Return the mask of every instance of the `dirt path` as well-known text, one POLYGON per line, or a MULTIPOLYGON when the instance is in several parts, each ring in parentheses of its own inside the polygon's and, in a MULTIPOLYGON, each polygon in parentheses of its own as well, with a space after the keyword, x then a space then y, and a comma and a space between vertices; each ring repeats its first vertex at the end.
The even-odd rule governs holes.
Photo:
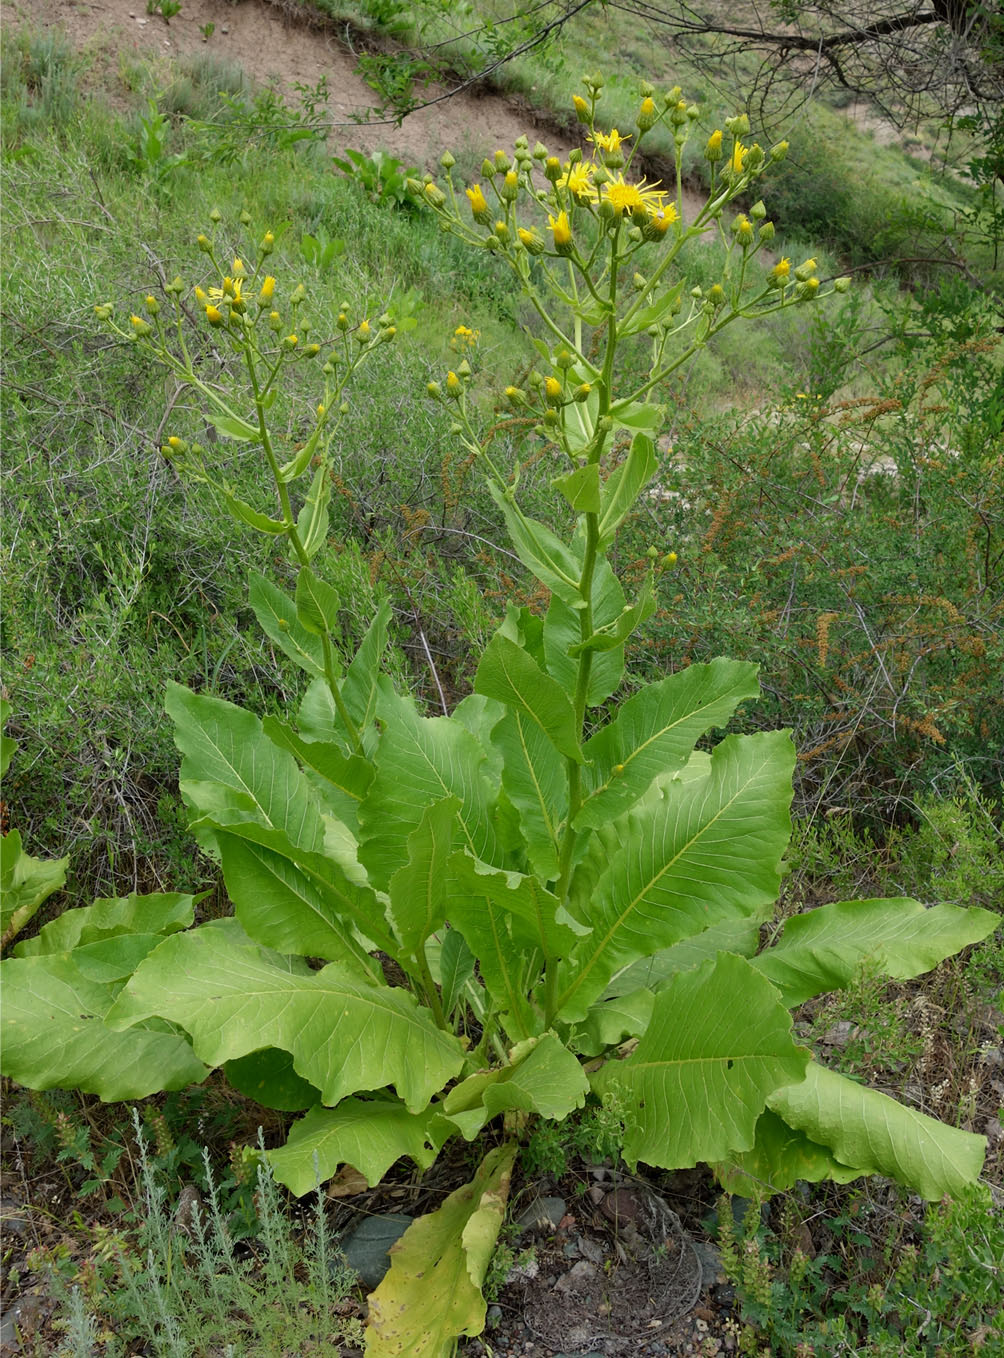
MULTIPOLYGON (((362 126, 358 121, 370 118, 374 94, 356 73, 349 35, 284 17, 276 7, 254 0, 235 5, 226 0, 184 0, 181 11, 167 23, 160 17, 147 15, 145 0, 9 0, 0 7, 0 16, 8 28, 22 24, 64 31, 72 47, 86 56, 95 79, 103 89, 122 85, 122 69, 138 59, 156 64, 166 58, 208 53, 240 65, 254 82, 272 85, 287 95, 294 95, 296 84, 315 86, 325 76, 329 85, 333 146, 386 150, 410 164, 433 169, 447 145, 457 154, 468 149, 480 158, 498 146, 509 147, 520 134, 542 137, 554 153, 566 157, 573 144, 534 118, 534 111, 492 93, 463 92, 409 115, 399 128, 391 121, 362 126), (212 35, 204 42, 202 29, 213 23, 212 35)), ((432 85, 423 97, 433 100, 447 92, 432 85)))

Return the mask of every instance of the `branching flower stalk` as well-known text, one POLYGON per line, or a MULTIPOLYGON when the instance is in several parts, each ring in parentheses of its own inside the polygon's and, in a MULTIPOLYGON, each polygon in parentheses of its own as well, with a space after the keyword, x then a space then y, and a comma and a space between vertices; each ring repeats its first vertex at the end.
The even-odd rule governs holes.
MULTIPOLYGON (((454 157, 444 154, 445 193, 431 177, 410 183, 452 234, 507 261, 551 339, 536 345, 547 366, 531 374, 532 393, 508 389, 509 403, 539 416, 537 434, 550 440, 581 482, 595 469, 596 487, 610 477, 616 429, 654 427, 658 409, 641 405, 718 333, 738 319, 754 320, 822 296, 814 259, 794 272, 777 268, 751 282, 754 261, 773 241, 774 229, 759 202, 748 215, 739 213, 725 232, 721 214, 732 200, 747 197, 758 178, 787 153, 784 141, 765 154, 758 145, 743 145, 750 128, 746 114, 726 120, 731 145, 724 168, 719 168, 724 136, 714 131, 704 151, 712 169, 709 199, 689 223, 685 219, 682 185, 682 155, 699 112, 676 87, 665 94, 658 112, 652 87, 644 84, 634 132, 602 131, 595 120, 603 81, 591 76, 585 82, 590 99, 575 104, 594 156, 587 161, 576 151, 563 164, 539 143, 531 153, 526 137, 517 140, 512 161, 501 149, 482 164, 482 181, 458 192, 453 180, 454 157), (723 279, 707 291, 694 286, 685 307, 683 279, 670 283, 685 246, 714 230, 726 246, 723 279), (676 152, 676 193, 631 176, 644 137, 664 121, 671 125, 676 152), (645 377, 624 393, 616 390, 620 352, 633 336, 651 338, 650 359, 645 377), (583 338, 596 332, 601 356, 591 362, 583 338), (625 299, 623 280, 634 271, 634 291, 625 299), (567 266, 569 284, 561 283, 556 268, 567 266)), ((584 508, 585 543, 577 576, 556 565, 557 576, 576 593, 580 641, 573 706, 578 732, 584 733, 592 662, 602 638, 595 627, 593 595, 597 561, 602 551, 599 511, 565 494, 574 508, 584 508)), ((472 370, 466 362, 428 389, 433 398, 455 404, 455 429, 464 447, 476 457, 526 534, 534 531, 515 500, 516 485, 495 465, 467 402, 472 370)), ((569 807, 562 829, 556 895, 566 906, 577 836, 574 822, 582 804, 581 759, 568 756, 565 761, 569 807)), ((556 961, 548 964, 544 992, 544 1022, 549 1027, 559 1007, 556 961)), ((653 563, 642 596, 651 600, 657 568, 653 563)), ((829 292, 845 290, 848 279, 838 279, 829 292)))
MULTIPOLYGON (((267 420, 285 371, 319 360, 322 345, 305 341, 311 327, 301 309, 308 294, 299 283, 287 299, 284 316, 276 295, 276 278, 264 271, 274 247, 274 234, 267 231, 259 243, 251 272, 239 256, 228 269, 220 262, 218 245, 204 233, 196 241, 214 271, 218 285, 188 287, 178 276, 165 288, 172 315, 166 324, 163 306, 153 294, 146 295, 143 316, 131 314, 128 329, 115 321, 111 302, 94 307, 96 313, 114 333, 140 347, 203 400, 207 417, 222 437, 257 444, 262 448, 275 486, 280 517, 273 518, 250 505, 213 471, 204 447, 172 435, 161 449, 178 470, 213 488, 234 518, 262 532, 287 538, 294 561, 306 571, 326 532, 330 449, 342 416, 348 411, 345 395, 355 374, 379 346, 393 341, 397 333, 392 316, 384 313, 373 327, 366 317, 352 325, 349 302, 342 304, 337 319, 338 335, 321 368, 324 389, 312 415, 312 428, 287 461, 281 461, 267 420), (254 414, 247 420, 236 408, 233 394, 224 395, 200 373, 185 335, 192 301, 198 311, 202 335, 229 349, 243 367, 247 382, 243 394, 254 414), (299 515, 294 514, 289 487, 311 470, 315 473, 299 515)), ((323 656, 323 669, 335 708, 357 755, 363 751, 360 733, 342 698, 338 682, 339 668, 330 625, 317 627, 323 656)), ((211 213, 214 234, 220 214, 211 213)))

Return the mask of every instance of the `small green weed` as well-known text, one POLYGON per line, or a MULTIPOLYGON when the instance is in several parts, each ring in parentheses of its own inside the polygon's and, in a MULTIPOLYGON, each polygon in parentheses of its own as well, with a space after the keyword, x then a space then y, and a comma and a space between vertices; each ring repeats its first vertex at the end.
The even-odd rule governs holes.
POLYGON ((345 152, 345 159, 333 157, 333 163, 345 175, 359 184, 371 201, 382 206, 417 206, 421 200, 408 186, 408 179, 414 180, 420 173, 416 166, 405 167, 402 161, 378 149, 370 154, 348 148, 345 152))

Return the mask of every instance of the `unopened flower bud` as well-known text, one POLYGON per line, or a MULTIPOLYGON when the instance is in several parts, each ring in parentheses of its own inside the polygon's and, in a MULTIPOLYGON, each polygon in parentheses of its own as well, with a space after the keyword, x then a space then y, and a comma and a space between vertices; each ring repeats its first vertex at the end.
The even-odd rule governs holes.
POLYGON ((762 224, 759 230, 758 235, 761 242, 768 244, 774 240, 775 234, 774 222, 768 220, 762 224))
POLYGON ((541 161, 546 161, 549 156, 548 149, 539 139, 535 144, 532 154, 533 159, 541 161))
POLYGON ((515 171, 510 169, 506 172, 500 192, 503 200, 510 202, 515 201, 518 195, 519 181, 518 175, 515 171))
POLYGON ((711 135, 708 140, 705 149, 705 158, 710 162, 714 163, 722 158, 722 146, 723 134, 720 129, 716 129, 711 135))
POLYGON ((500 220, 495 223, 493 229, 493 233, 500 243, 504 243, 508 242, 510 233, 506 223, 500 220))
POLYGON ((534 256, 537 256, 543 253, 545 247, 543 241, 538 237, 534 231, 523 228, 518 228, 518 236, 521 243, 528 253, 534 256))
POLYGON ((750 125, 748 117, 745 112, 732 118, 726 120, 726 128, 734 137, 739 138, 748 135, 750 129, 750 125))
POLYGON ((791 268, 789 259, 785 256, 769 271, 767 280, 770 287, 781 288, 787 285, 790 280, 791 268))
POLYGON ((546 160, 544 166, 544 174, 546 179, 550 182, 555 183, 562 175, 562 167, 561 162, 558 157, 550 156, 546 160))
POLYGON ((493 179, 496 173, 495 165, 492 160, 485 158, 482 164, 481 171, 482 177, 489 180, 493 179))
POLYGON ((647 286, 647 280, 640 273, 636 272, 633 276, 633 285, 636 290, 640 292, 645 290, 647 286))
POLYGON ((778 162, 784 159, 789 149, 789 143, 785 140, 783 140, 771 148, 770 157, 773 162, 778 162))
POLYGON ((320 351, 320 345, 316 343, 311 343, 302 351, 304 356, 310 358, 316 357, 320 351))
POLYGON ((811 277, 798 283, 795 292, 796 297, 802 300, 813 300, 816 296, 819 290, 820 282, 817 277, 811 277))
POLYGON ((685 100, 679 98, 670 108, 670 120, 674 127, 680 127, 687 121, 687 104, 685 100))
POLYGON ((306 289, 301 282, 294 290, 290 298, 290 305, 295 308, 299 306, 306 297, 306 289))
POLYGON ((94 305, 94 313, 97 318, 102 321, 106 321, 111 317, 113 308, 111 303, 94 305))
POLYGON ((818 266, 815 258, 810 258, 805 261, 795 269, 795 278, 800 282, 804 282, 817 272, 818 266))
POLYGON ((755 236, 753 224, 745 214, 739 214, 732 223, 732 232, 738 242, 744 249, 753 244, 755 236))
POLYGON ((578 121, 584 125, 589 126, 591 121, 591 115, 589 105, 585 99, 578 95, 573 95, 573 105, 578 121))
POLYGON ((282 327, 282 321, 278 311, 272 310, 269 315, 268 320, 269 329, 277 334, 282 327))
POLYGON ((134 335, 138 338, 147 336, 151 333, 152 329, 149 322, 134 314, 130 316, 130 322, 134 335))
POLYGON ((269 304, 273 297, 276 282, 275 277, 271 275, 267 275, 264 279, 259 293, 258 300, 259 306, 263 308, 269 304))
POLYGON ((282 344, 283 348, 290 352, 295 349, 298 343, 298 337, 294 332, 284 337, 282 344))
POLYGON ((754 222, 761 222, 767 216, 767 210, 762 200, 758 200, 750 209, 749 214, 751 218, 754 222))
POLYGON ((661 565, 662 564, 664 568, 669 569, 673 568, 677 564, 678 558, 676 553, 671 551, 663 556, 661 565))
POLYGON ((167 440, 167 448, 171 454, 181 455, 188 451, 188 445, 186 441, 176 436, 170 436, 167 440))
POLYGON ((581 383, 575 390, 573 394, 573 400, 581 404, 587 400, 591 392, 592 388, 590 383, 581 383))
POLYGON ((543 419, 545 427, 555 427, 559 422, 559 417, 557 412, 554 408, 549 408, 544 412, 543 419))
POLYGON ((378 343, 388 343, 392 342, 396 335, 397 331, 396 327, 392 325, 381 328, 377 337, 378 343))
POLYGON ((218 327, 223 324, 224 317, 221 311, 215 305, 210 304, 205 307, 207 320, 213 326, 218 327))
POLYGON ((494 153, 494 165, 496 170, 501 173, 509 171, 512 162, 503 150, 499 149, 494 153))
POLYGON ((359 324, 355 332, 355 339, 361 345, 367 344, 371 337, 371 328, 368 320, 363 319, 359 324))
POLYGON ((452 371, 448 371, 446 386, 448 395, 454 399, 459 399, 462 393, 463 387, 461 381, 456 372, 452 371))
POLYGON ((658 556, 658 550, 654 545, 650 545, 646 551, 646 555, 649 560, 655 560, 658 556))
POLYGON ((657 116, 656 106, 651 96, 646 96, 642 101, 636 120, 636 124, 640 132, 647 132, 655 123, 657 116))
POLYGON ((216 207, 210 211, 209 216, 210 221, 215 225, 219 223, 222 219, 222 215, 218 209, 216 207))
POLYGON ((469 201, 473 218, 478 224, 487 225, 491 219, 491 214, 480 184, 476 184, 465 190, 469 201))
POLYGON ((174 295, 179 296, 185 291, 185 286, 180 276, 176 276, 171 282, 165 285, 165 292, 169 295, 174 295))
POLYGON ((430 381, 427 385, 427 394, 429 398, 438 401, 442 399, 442 391, 439 383, 435 381, 430 381))
POLYGON ((842 276, 835 279, 833 283, 834 291, 838 293, 846 293, 851 287, 852 281, 849 276, 842 276))
POLYGON ((720 307, 725 301, 725 292, 721 285, 716 283, 708 290, 707 299, 715 308, 720 307))
POLYGON ((273 251, 275 238, 273 231, 267 231, 263 237, 259 245, 259 252, 262 256, 266 256, 273 251))
POLYGON ((511 385, 506 387, 504 394, 510 405, 514 408, 519 408, 524 406, 526 402, 526 393, 517 387, 511 385))
POLYGON ((440 158, 440 166, 447 172, 452 169, 456 162, 454 156, 447 149, 440 158))
POLYGON ((427 183, 423 191, 425 199, 435 208, 441 208, 445 202, 445 196, 441 190, 433 183, 427 183))
POLYGON ((210 252, 212 248, 209 238, 204 233, 197 236, 197 244, 200 250, 206 253, 210 252))

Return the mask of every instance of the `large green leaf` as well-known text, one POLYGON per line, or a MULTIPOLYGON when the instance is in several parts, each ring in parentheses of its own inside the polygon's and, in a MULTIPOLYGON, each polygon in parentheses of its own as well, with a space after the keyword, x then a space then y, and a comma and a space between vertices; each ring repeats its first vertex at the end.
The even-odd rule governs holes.
POLYGON ((468 1140, 472 1139, 488 1121, 502 1111, 514 1109, 539 1115, 552 1120, 561 1120, 584 1104, 589 1085, 580 1063, 552 1031, 520 1043, 512 1052, 507 1065, 474 1074, 453 1088, 442 1103, 443 1114, 457 1123, 468 1140))
POLYGON ((12 829, 8 834, 0 836, 0 946, 4 945, 24 927, 47 898, 64 885, 69 858, 57 860, 43 860, 32 857, 24 851, 19 832, 12 829))
POLYGON ((391 878, 389 890, 391 905, 390 910, 393 926, 405 957, 417 958, 430 935, 444 923, 446 916, 446 893, 450 860, 454 844, 457 811, 460 805, 456 798, 449 797, 426 808, 416 828, 408 838, 408 860, 391 878))
POLYGON ((252 571, 249 578, 249 602, 260 626, 273 643, 279 646, 300 668, 313 677, 324 679, 323 648, 320 638, 307 630, 298 619, 296 603, 262 575, 252 571))
POLYGON ((550 881, 558 876, 559 832, 567 814, 568 785, 564 762, 552 743, 535 723, 521 712, 507 712, 492 730, 491 740, 502 756, 501 782, 504 790, 517 812, 530 866, 543 881, 550 881))
POLYGON ((377 896, 367 884, 353 881, 337 862, 328 857, 293 849, 279 834, 274 835, 272 844, 257 843, 252 837, 258 826, 240 826, 215 830, 227 889, 243 928, 253 940, 278 951, 341 961, 375 978, 380 970, 355 938, 356 931, 376 945, 394 948, 377 896))
POLYGON ((282 831, 291 843, 306 850, 318 851, 323 847, 324 827, 309 785, 291 754, 272 743, 264 733, 260 722, 253 714, 222 700, 194 693, 173 683, 168 688, 166 707, 175 724, 175 740, 184 757, 181 772, 182 791, 189 803, 208 820, 222 820, 230 824, 244 820, 282 831))
POLYGON ((0 777, 5 776, 11 759, 19 744, 12 738, 3 733, 8 718, 11 710, 11 704, 6 700, 0 699, 0 777))
POLYGON ((644 433, 638 432, 632 441, 628 455, 609 475, 602 489, 599 526, 600 544, 604 547, 612 541, 617 529, 634 505, 641 490, 654 473, 658 465, 653 440, 644 433))
POLYGON ((313 572, 309 567, 305 566, 299 570, 296 586, 295 600, 297 617, 307 632, 319 637, 325 634, 338 637, 338 616, 341 605, 340 598, 333 587, 313 572))
MULTIPOLYGON (((381 658, 386 647, 391 610, 389 604, 383 602, 378 609, 357 652, 340 683, 340 693, 346 709, 361 734, 368 753, 375 744, 376 736, 373 724, 380 692, 393 693, 393 684, 380 670, 381 658)), ((301 703, 296 723, 305 740, 328 742, 338 739, 347 746, 350 737, 337 711, 326 681, 318 679, 310 685, 301 703)))
POLYGON ((176 1089, 201 1081, 208 1072, 186 1040, 155 1020, 121 1033, 104 1022, 120 990, 124 976, 163 941, 156 932, 142 936, 120 935, 89 944, 77 952, 50 953, 14 958, 0 964, 0 983, 4 992, 2 1072, 32 1089, 76 1088, 108 1100, 143 1098, 157 1091, 176 1089))
POLYGON ((567 604, 574 606, 579 599, 579 584, 582 568, 581 560, 550 529, 523 514, 512 499, 490 479, 487 487, 504 516, 509 535, 518 556, 539 581, 567 604))
POLYGON ((485 755, 478 742, 462 725, 447 718, 420 718, 411 700, 387 695, 379 710, 385 726, 377 753, 377 772, 360 812, 362 844, 359 855, 377 889, 385 890, 393 873, 407 860, 407 838, 417 826, 426 807, 451 796, 458 800, 458 843, 467 845, 474 856, 501 867, 504 854, 499 844, 494 819, 495 794, 483 772, 485 755))
POLYGON ((560 753, 577 762, 582 762, 574 708, 559 683, 544 672, 527 652, 500 632, 496 632, 484 653, 475 676, 474 688, 477 693, 495 699, 536 724, 560 753))
POLYGON ((320 1097, 317 1088, 299 1076, 293 1067, 293 1059, 290 1053, 278 1048, 265 1048, 226 1063, 223 1068, 229 1083, 239 1092, 267 1108, 283 1111, 303 1111, 315 1105, 320 1097))
POLYGON ((718 1161, 754 1145, 756 1123, 772 1090, 801 1077, 810 1057, 791 1038, 791 1019, 773 987, 743 958, 725 954, 692 970, 676 975, 656 997, 649 1026, 631 1057, 621 1062, 608 1062, 593 1078, 594 1087, 602 1093, 616 1089, 626 1113, 625 1160, 669 1169, 690 1167, 702 1161, 718 1161))
POLYGON ((688 970, 721 952, 729 952, 752 959, 759 943, 760 924, 756 917, 731 919, 686 938, 668 948, 631 963, 613 975, 604 992, 604 998, 627 996, 640 988, 661 989, 670 978, 678 972, 688 970))
POLYGON ((403 1104, 395 1100, 346 1098, 334 1110, 317 1105, 292 1126, 285 1145, 267 1153, 275 1177, 299 1197, 314 1189, 318 1178, 323 1184, 344 1164, 351 1164, 371 1186, 377 1186, 395 1160, 408 1155, 421 1171, 433 1163, 447 1133, 453 1130, 434 1104, 419 1113, 411 1113, 403 1104))
POLYGON ((559 1017, 580 1020, 619 969, 728 919, 759 917, 774 904, 780 881, 780 862, 790 834, 789 812, 793 748, 786 732, 727 737, 716 747, 706 772, 695 778, 675 776, 656 786, 657 796, 649 797, 619 820, 612 830, 620 843, 593 887, 583 922, 593 928, 559 970, 559 1017))
POLYGON ((539 1033, 540 1023, 526 997, 547 961, 567 954, 578 937, 571 921, 564 918, 558 899, 534 876, 494 870, 459 852, 452 858, 449 891, 449 917, 451 925, 461 932, 479 964, 480 974, 487 988, 503 1008, 503 1019, 509 1032, 519 1040, 539 1033))
POLYGON ((576 819, 577 828, 600 826, 627 810, 660 773, 672 770, 686 761, 699 737, 713 727, 725 727, 741 700, 758 696, 757 667, 748 663, 717 659, 707 664, 694 665, 644 688, 620 705, 615 719, 589 740, 583 750, 589 764, 586 799, 576 819))
POLYGON ((459 1041, 438 1029, 408 991, 368 983, 336 962, 315 973, 289 969, 283 961, 236 937, 233 929, 208 925, 177 935, 163 943, 154 958, 141 965, 119 997, 108 1023, 121 1028, 156 1014, 187 1029, 196 1052, 208 1065, 217 1066, 268 1046, 291 1052, 296 1073, 319 1089, 324 1103, 334 1104, 347 1095, 392 1084, 411 1111, 419 1111, 461 1068, 464 1057, 459 1041))
POLYGON ((194 913, 194 904, 202 897, 183 893, 157 893, 142 895, 135 892, 123 897, 99 899, 90 906, 66 911, 45 926, 36 937, 21 942, 14 949, 14 955, 22 957, 65 952, 75 948, 127 934, 171 934, 192 924, 194 913))
POLYGON ((860 1167, 864 1173, 882 1173, 932 1201, 957 1193, 979 1177, 985 1154, 985 1138, 951 1127, 813 1062, 809 1063, 804 1080, 776 1089, 768 1098, 769 1107, 789 1125, 804 1132, 812 1141, 829 1148, 841 1163, 860 1167))
POLYGON ((276 718, 265 716, 262 724, 265 735, 278 747, 289 751, 298 760, 323 806, 353 830, 357 828, 359 806, 375 772, 370 762, 364 756, 345 753, 342 746, 331 741, 304 739, 285 723, 276 718))
MULTIPOLYGON (((555 594, 552 598, 545 620, 543 634, 546 667, 549 673, 567 693, 574 693, 578 675, 579 661, 569 652, 583 640, 580 611, 555 594)), ((622 616, 625 603, 623 590, 607 561, 601 557, 597 561, 592 584, 593 629, 611 626, 622 616)), ((592 707, 602 703, 619 687, 624 669, 623 646, 595 653, 590 671, 586 703, 592 707)))
POLYGON ((453 1351, 453 1343, 460 1335, 477 1336, 484 1328, 486 1306, 481 1289, 504 1216, 516 1146, 510 1143, 489 1152, 471 1183, 451 1193, 438 1210, 416 1220, 391 1250, 391 1267, 378 1288, 369 1297, 369 1314, 365 1351, 368 1358, 438 1358, 453 1351))
POLYGON ((740 1196, 755 1197, 790 1190, 798 1181, 816 1183, 826 1180, 845 1184, 863 1175, 865 1170, 841 1164, 829 1148, 816 1144, 802 1132, 790 1127, 775 1113, 766 1108, 757 1122, 754 1146, 749 1151, 736 1152, 727 1160, 714 1165, 715 1174, 726 1191, 740 1196))
POLYGON ((779 942, 755 958, 754 963, 778 988, 791 1008, 823 992, 847 986, 862 968, 903 981, 920 975, 966 946, 985 939, 1000 923, 1000 916, 975 907, 966 909, 946 904, 928 908, 911 898, 839 902, 787 919, 779 942))

